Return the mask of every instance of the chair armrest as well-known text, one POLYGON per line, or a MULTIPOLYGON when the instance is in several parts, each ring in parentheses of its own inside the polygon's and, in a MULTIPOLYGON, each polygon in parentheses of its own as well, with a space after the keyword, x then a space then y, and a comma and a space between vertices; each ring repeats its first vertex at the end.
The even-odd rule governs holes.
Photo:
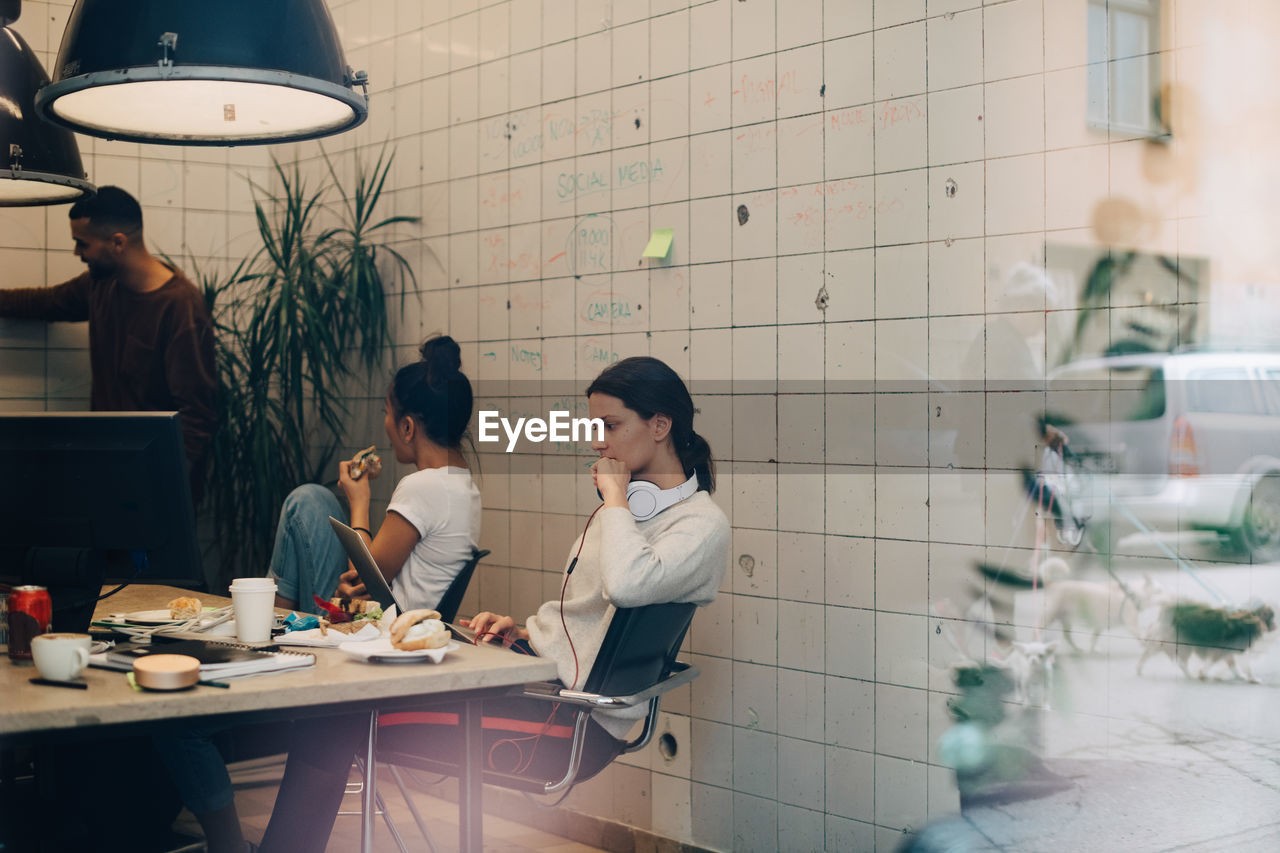
POLYGON ((637 693, 625 696, 610 696, 568 689, 556 683, 540 682, 525 685, 521 693, 524 697, 601 709, 624 708, 643 704, 691 681, 699 675, 698 668, 688 663, 677 661, 668 675, 657 683, 637 693))

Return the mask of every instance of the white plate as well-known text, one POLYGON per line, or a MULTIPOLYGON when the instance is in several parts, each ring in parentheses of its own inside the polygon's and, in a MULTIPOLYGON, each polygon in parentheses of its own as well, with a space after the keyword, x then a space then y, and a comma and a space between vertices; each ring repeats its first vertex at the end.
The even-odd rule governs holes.
POLYGON ((390 639, 384 637, 375 640, 365 641, 347 641, 338 646, 338 650, 355 660, 370 662, 411 662, 428 660, 438 664, 449 652, 460 648, 457 642, 451 642, 443 648, 410 651, 398 650, 392 647, 390 639))

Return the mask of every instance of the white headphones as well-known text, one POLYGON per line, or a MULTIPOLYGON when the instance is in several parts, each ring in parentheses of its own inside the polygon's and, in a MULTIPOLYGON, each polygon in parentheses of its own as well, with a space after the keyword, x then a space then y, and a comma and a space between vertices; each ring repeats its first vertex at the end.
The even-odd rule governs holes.
POLYGON ((698 490, 698 480, 695 472, 685 483, 673 488, 663 490, 652 482, 641 480, 634 480, 629 483, 627 489, 627 500, 636 521, 647 521, 671 506, 694 495, 698 490))

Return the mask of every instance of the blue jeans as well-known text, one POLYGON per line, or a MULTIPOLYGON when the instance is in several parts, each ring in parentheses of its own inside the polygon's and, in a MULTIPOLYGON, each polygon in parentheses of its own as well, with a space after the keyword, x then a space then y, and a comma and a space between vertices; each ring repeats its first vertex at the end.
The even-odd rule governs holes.
POLYGON ((224 809, 234 801, 234 790, 223 758, 212 738, 225 727, 218 725, 195 725, 184 723, 167 723, 159 726, 152 734, 152 740, 178 789, 183 803, 193 814, 200 815, 224 809))
POLYGON ((304 484, 292 491, 284 502, 278 527, 269 573, 276 581, 278 595, 296 602, 295 610, 319 614, 323 611, 314 603, 313 594, 327 601, 334 595, 341 574, 347 569, 347 556, 328 520, 330 516, 346 523, 348 516, 331 489, 315 484, 304 484))

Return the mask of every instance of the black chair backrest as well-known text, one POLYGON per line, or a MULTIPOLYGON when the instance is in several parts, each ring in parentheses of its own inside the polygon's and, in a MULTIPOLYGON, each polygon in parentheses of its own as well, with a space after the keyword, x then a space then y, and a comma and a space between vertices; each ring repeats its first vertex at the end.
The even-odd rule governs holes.
POLYGON ((480 560, 489 554, 490 550, 475 550, 469 559, 447 589, 436 609, 440 612, 442 621, 447 622, 453 622, 456 616, 471 579, 480 560))
POLYGON ((694 603, 663 603, 616 610, 594 664, 583 687, 584 691, 610 696, 624 696, 634 694, 655 684, 669 673, 696 610, 694 603))

